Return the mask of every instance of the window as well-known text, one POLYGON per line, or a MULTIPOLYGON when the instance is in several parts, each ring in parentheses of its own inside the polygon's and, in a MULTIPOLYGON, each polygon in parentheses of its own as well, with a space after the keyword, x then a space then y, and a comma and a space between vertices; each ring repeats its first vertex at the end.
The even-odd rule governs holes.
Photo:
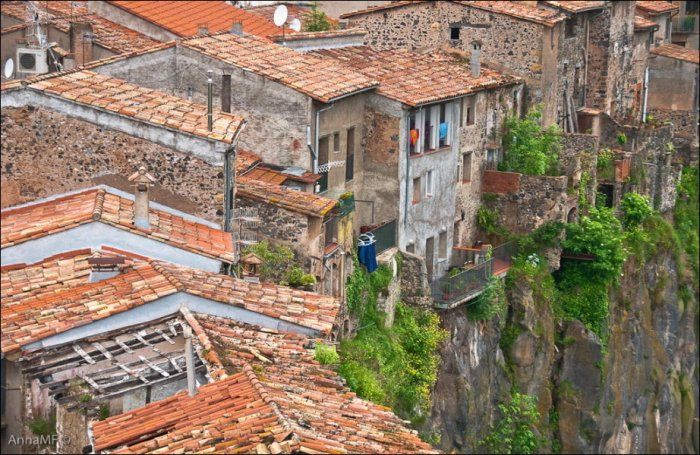
POLYGON ((336 131, 333 135, 333 149, 334 153, 339 153, 340 151, 340 133, 336 131))
POLYGON ((412 242, 406 245, 406 251, 413 254, 415 253, 415 246, 414 242, 412 242))
POLYGON ((331 217, 325 224, 325 246, 337 242, 337 233, 338 225, 336 217, 331 217))
POLYGON ((433 130, 432 132, 433 126, 431 123, 431 114, 430 110, 425 109, 423 117, 424 117, 423 124, 423 150, 426 151, 434 149, 432 142, 433 130))
POLYGON ((319 139, 318 161, 319 171, 321 175, 321 179, 318 180, 318 184, 320 188, 318 192, 321 193, 327 191, 328 187, 328 169, 322 169, 321 166, 327 164, 329 159, 329 136, 325 136, 319 139))
POLYGON ((462 164, 462 182, 470 182, 471 180, 472 171, 471 167, 472 163, 472 153, 468 153, 463 155, 462 164))
POLYGON ((420 128, 417 123, 417 112, 411 112, 409 116, 409 151, 410 155, 414 155, 419 153, 420 128))
POLYGON ((453 244, 459 244, 459 232, 460 222, 458 221, 454 223, 453 230, 453 244))
POLYGON ((452 103, 443 103, 438 106, 438 145, 441 148, 451 145, 451 133, 452 103))
POLYGON ((413 179, 413 198, 412 200, 413 204, 417 204, 420 202, 421 198, 421 177, 417 177, 413 179))
POLYGON ((649 46, 650 48, 653 47, 654 43, 654 32, 650 32, 649 35, 649 46))
POLYGON ((665 39, 666 41, 670 41, 672 28, 671 18, 667 18, 666 23, 665 35, 665 39))
POLYGON ((438 250, 439 258, 442 259, 446 259, 447 257, 447 233, 442 231, 439 235, 439 246, 438 250))
POLYGON ((347 149, 346 158, 346 181, 352 180, 354 176, 354 165, 355 143, 355 128, 353 127, 347 130, 347 141, 346 145, 347 149))
POLYGON ((689 15, 697 15, 700 9, 700 4, 696 1, 686 1, 685 4, 685 13, 689 15))
MULTIPOLYGON (((519 116, 520 112, 519 103, 519 90, 514 90, 512 94, 512 105, 513 113, 515 116, 519 116)), ((576 75, 575 80, 575 82, 578 78, 576 75)), ((577 70, 576 69, 578 75, 578 68, 577 70)))
POLYGON ((487 169, 494 170, 497 168, 498 160, 498 150, 496 149, 488 149, 487 152, 487 169))
POLYGON ((453 40, 458 40, 460 39, 460 35, 461 27, 457 26, 455 27, 451 27, 450 30, 450 39, 453 40))
POLYGON ((476 102, 475 104, 476 96, 470 96, 463 99, 462 120, 462 126, 474 125, 475 110, 476 102))
POLYGON ((425 196, 428 198, 433 196, 433 171, 428 171, 426 175, 426 177, 425 196))
POLYGON ((567 38, 574 37, 576 34, 576 18, 572 18, 565 21, 565 37, 567 38))

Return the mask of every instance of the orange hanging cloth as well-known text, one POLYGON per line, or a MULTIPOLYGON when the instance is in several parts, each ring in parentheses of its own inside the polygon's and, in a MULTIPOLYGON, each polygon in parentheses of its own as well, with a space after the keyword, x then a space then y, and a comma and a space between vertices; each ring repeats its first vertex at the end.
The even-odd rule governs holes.
POLYGON ((411 145, 415 145, 417 142, 419 138, 419 132, 417 129, 413 129, 411 130, 410 131, 410 139, 411 145))

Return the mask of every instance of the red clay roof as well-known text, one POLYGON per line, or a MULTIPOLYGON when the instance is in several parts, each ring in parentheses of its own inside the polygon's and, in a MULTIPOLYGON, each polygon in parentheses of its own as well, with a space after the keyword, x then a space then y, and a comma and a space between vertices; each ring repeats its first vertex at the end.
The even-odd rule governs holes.
POLYGON ((197 35, 199 25, 206 25, 209 32, 214 32, 231 29, 233 22, 242 22, 244 32, 264 37, 279 33, 279 28, 270 20, 264 17, 233 6, 222 1, 108 1, 113 5, 182 37, 188 37, 197 35))
POLYGON ((82 251, 68 262, 50 258, 41 263, 29 266, 27 271, 10 268, 2 270, 3 295, 1 328, 3 353, 15 351, 25 345, 110 316, 178 292, 182 292, 245 309, 326 333, 332 329, 339 307, 338 302, 332 297, 265 283, 250 283, 236 278, 153 260, 146 262, 135 261, 114 277, 95 282, 86 282, 84 267, 80 262, 88 259, 82 251), (22 286, 26 281, 30 289, 22 286), (63 283, 56 283, 62 277, 63 283))
POLYGON ((605 8, 605 1, 599 1, 561 0, 559 1, 546 1, 545 3, 552 6, 559 8, 570 13, 575 13, 573 14, 599 9, 605 8))
POLYGON ((301 32, 290 35, 284 35, 280 34, 269 37, 272 41, 277 42, 286 41, 286 42, 316 39, 341 37, 346 36, 362 36, 366 34, 366 30, 359 28, 351 28, 347 29, 341 29, 328 31, 314 32, 301 32))
POLYGON ((61 73, 42 79, 33 79, 28 88, 63 98, 73 102, 109 111, 161 127, 174 129, 180 132, 227 143, 231 143, 243 123, 242 117, 219 111, 214 112, 212 132, 207 130, 207 106, 194 103, 169 94, 129 83, 123 80, 86 70, 61 73))
POLYGON ((236 191, 238 196, 260 201, 281 207, 288 210, 304 214, 311 216, 322 217, 329 213, 338 203, 337 200, 324 197, 308 192, 294 190, 277 184, 262 182, 245 175, 238 178, 236 191))
POLYGON ((652 1, 635 1, 636 8, 647 14, 647 15, 654 16, 666 13, 678 11, 679 9, 678 5, 676 5, 670 2, 658 0, 652 1))
POLYGON ((650 53, 661 56, 696 64, 700 64, 700 55, 696 49, 690 49, 674 44, 664 44, 651 49, 650 53))
POLYGON ((258 37, 222 33, 220 34, 183 40, 181 45, 216 59, 262 76, 273 81, 278 82, 315 99, 327 103, 338 98, 375 87, 378 83, 361 74, 344 67, 329 59, 324 59, 301 53, 258 37))
MULTIPOLYGON (((524 2, 499 0, 501 1, 453 1, 466 7, 474 7, 485 10, 507 15, 526 20, 542 24, 548 26, 552 26, 558 22, 566 19, 566 15, 553 10, 534 7, 524 2)), ((422 3, 426 2, 422 0, 410 0, 408 1, 397 1, 343 14, 340 17, 344 19, 385 10, 422 3)), ((574 8, 570 4, 577 2, 562 1, 561 3, 566 3, 569 8, 574 8)), ((601 3, 599 2, 581 2, 584 3, 601 3)))
POLYGON ((234 257, 233 241, 230 234, 204 224, 198 223, 164 211, 151 209, 150 214, 151 229, 147 230, 138 228, 133 223, 133 201, 107 192, 103 189, 92 189, 85 191, 21 207, 4 209, 1 213, 1 246, 4 248, 73 228, 86 223, 97 221, 161 242, 202 255, 233 263, 234 257))
POLYGON ((371 78, 380 80, 380 85, 376 92, 411 106, 421 105, 501 86, 520 82, 520 79, 502 74, 482 67, 480 76, 474 78, 468 65, 458 63, 453 57, 438 53, 426 55, 406 50, 375 50, 367 46, 353 46, 335 49, 314 50, 313 54, 335 59, 339 62, 347 65, 371 78))
MULTIPOLYGON (((437 451, 423 441, 387 408, 360 399, 347 388, 336 373, 315 361, 309 338, 302 335, 266 329, 223 318, 185 313, 185 318, 193 328, 203 348, 210 353, 211 367, 218 372, 229 370, 221 374, 211 374, 225 379, 200 388, 195 398, 174 398, 160 406, 149 405, 92 425, 97 450, 114 450, 118 453, 148 453, 158 450, 170 452, 179 451, 220 452, 243 443, 240 434, 249 435, 254 445, 262 433, 269 435, 264 448, 275 454, 280 449, 286 453, 422 453, 437 451), (213 409, 209 405, 226 385, 242 381, 242 374, 246 376, 267 404, 275 410, 275 419, 270 419, 269 414, 263 411, 244 420, 246 424, 253 421, 258 432, 250 435, 247 425, 218 419, 193 421, 189 418, 180 426, 173 428, 169 416, 187 409, 192 415, 203 415, 219 408, 227 408, 231 401, 244 405, 232 396, 213 409), (165 418, 157 422, 150 414, 160 413, 165 418)), ((262 409, 255 394, 247 394, 248 405, 257 411, 262 409)), ((256 446, 250 452, 264 449, 256 446)))
POLYGON ((255 165, 261 162, 261 157, 251 152, 244 150, 238 150, 238 152, 236 155, 236 174, 242 174, 251 169, 255 165))
POLYGON ((634 26, 635 31, 642 31, 652 29, 658 29, 659 25, 655 22, 647 19, 641 16, 635 15, 634 26))
MULTIPOLYGON (((285 4, 288 12, 288 16, 285 29, 285 33, 288 37, 292 34, 288 34, 289 26, 293 19, 299 19, 302 25, 302 30, 305 30, 307 15, 311 12, 311 8, 307 6, 296 5, 291 3, 281 2, 285 4)), ((274 13, 278 5, 266 5, 262 6, 245 7, 245 11, 262 16, 272 22, 274 17, 274 13)), ((337 27, 338 21, 331 17, 327 16, 327 18, 333 27, 337 27)), ((278 27, 278 34, 280 31, 278 27)))

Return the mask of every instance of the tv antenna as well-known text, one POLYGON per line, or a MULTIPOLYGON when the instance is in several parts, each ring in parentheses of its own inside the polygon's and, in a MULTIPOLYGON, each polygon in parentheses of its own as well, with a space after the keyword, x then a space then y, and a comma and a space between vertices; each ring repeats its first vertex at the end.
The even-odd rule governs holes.
POLYGON ((282 28, 282 35, 284 41, 285 30, 284 26, 287 20, 288 15, 288 11, 286 5, 280 5, 275 9, 273 20, 275 25, 282 28))
POLYGON ((11 78, 13 73, 14 73, 14 62, 12 58, 8 58, 4 65, 3 72, 4 75, 6 79, 10 79, 11 78))
POLYGON ((295 18, 291 21, 290 25, 290 29, 291 29, 296 32, 300 32, 301 28, 301 21, 297 18, 295 18))

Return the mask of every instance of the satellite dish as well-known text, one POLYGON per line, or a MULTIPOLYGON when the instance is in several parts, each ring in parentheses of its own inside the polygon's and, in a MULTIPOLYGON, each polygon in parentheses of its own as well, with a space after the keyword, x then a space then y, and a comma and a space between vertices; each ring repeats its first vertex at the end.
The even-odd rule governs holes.
POLYGON ((3 73, 6 79, 7 79, 11 78, 14 72, 14 62, 12 58, 8 58, 5 63, 3 71, 3 73))
POLYGON ((301 21, 297 18, 296 18, 292 20, 290 24, 290 27, 293 31, 298 32, 301 30, 301 21))
POLYGON ((280 26, 284 25, 287 19, 288 14, 287 7, 284 5, 279 5, 276 9, 274 15, 274 23, 276 26, 280 26))

